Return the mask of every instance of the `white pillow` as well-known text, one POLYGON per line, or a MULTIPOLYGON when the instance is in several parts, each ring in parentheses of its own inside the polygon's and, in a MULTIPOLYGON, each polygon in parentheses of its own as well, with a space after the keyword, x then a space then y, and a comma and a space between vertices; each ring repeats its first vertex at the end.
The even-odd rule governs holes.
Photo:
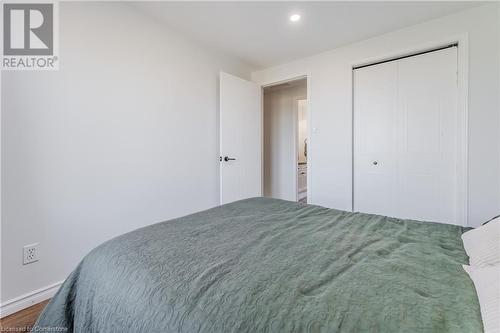
POLYGON ((488 265, 493 265, 500 264, 500 217, 498 217, 486 224, 475 229, 466 232, 462 234, 462 238, 465 251, 469 257, 469 263, 471 266, 484 267, 488 265))
POLYGON ((473 267, 464 265, 463 268, 468 273, 474 284, 477 292, 484 329, 485 333, 500 333, 500 265, 489 266, 485 267, 473 267))

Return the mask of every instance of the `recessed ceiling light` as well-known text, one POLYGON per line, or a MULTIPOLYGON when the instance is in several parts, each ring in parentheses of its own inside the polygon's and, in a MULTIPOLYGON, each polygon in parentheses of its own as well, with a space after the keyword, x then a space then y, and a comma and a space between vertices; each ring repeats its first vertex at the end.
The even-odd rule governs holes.
POLYGON ((296 22, 300 20, 301 18, 302 17, 298 14, 295 14, 291 15, 289 19, 290 19, 291 22, 296 22))

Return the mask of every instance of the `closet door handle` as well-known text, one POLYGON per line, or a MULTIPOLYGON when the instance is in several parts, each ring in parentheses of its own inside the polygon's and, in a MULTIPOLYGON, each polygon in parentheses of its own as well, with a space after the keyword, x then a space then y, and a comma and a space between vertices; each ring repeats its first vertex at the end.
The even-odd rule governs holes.
POLYGON ((228 162, 229 161, 233 161, 237 159, 235 158, 231 158, 227 156, 225 156, 224 159, 224 161, 228 162))

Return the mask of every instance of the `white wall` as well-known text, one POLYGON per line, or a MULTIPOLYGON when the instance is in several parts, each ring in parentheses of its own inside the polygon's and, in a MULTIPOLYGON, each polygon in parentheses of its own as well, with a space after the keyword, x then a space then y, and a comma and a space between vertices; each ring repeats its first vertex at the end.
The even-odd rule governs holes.
POLYGON ((469 88, 468 92, 469 120, 469 163, 469 195, 468 216, 470 225, 475 226, 498 213, 500 172, 499 161, 500 144, 498 87, 499 83, 499 41, 498 37, 499 23, 497 4, 492 3, 401 30, 314 56, 253 73, 252 78, 256 83, 267 84, 306 74, 310 77, 310 103, 311 131, 308 167, 310 172, 308 201, 312 203, 345 210, 351 210, 352 198, 352 155, 351 151, 352 129, 352 102, 351 68, 352 64, 363 59, 376 59, 458 35, 467 34, 469 49, 469 88))
POLYGON ((297 125, 298 99, 304 99, 307 95, 307 87, 304 79, 302 84, 296 86, 274 90, 264 90, 264 183, 264 196, 269 197, 287 200, 296 201, 297 197, 296 186, 297 156, 294 141, 298 139, 296 131, 297 125))
POLYGON ((77 3, 61 2, 60 7, 60 70, 52 72, 4 72, 2 76, 2 170, 1 303, 64 279, 88 251, 103 241, 136 228, 218 205, 218 71, 223 70, 249 79, 250 68, 226 57, 198 47, 125 3, 77 3), (40 262, 22 266, 22 246, 36 242, 40 244, 40 262))

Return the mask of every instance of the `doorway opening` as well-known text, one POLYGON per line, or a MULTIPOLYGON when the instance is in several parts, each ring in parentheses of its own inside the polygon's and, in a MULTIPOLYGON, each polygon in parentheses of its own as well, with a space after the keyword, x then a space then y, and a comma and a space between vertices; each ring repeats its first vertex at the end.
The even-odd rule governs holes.
POLYGON ((265 197, 275 198, 293 201, 299 201, 307 204, 307 175, 308 121, 307 78, 302 78, 264 87, 263 92, 264 107, 263 112, 263 192, 265 197))

